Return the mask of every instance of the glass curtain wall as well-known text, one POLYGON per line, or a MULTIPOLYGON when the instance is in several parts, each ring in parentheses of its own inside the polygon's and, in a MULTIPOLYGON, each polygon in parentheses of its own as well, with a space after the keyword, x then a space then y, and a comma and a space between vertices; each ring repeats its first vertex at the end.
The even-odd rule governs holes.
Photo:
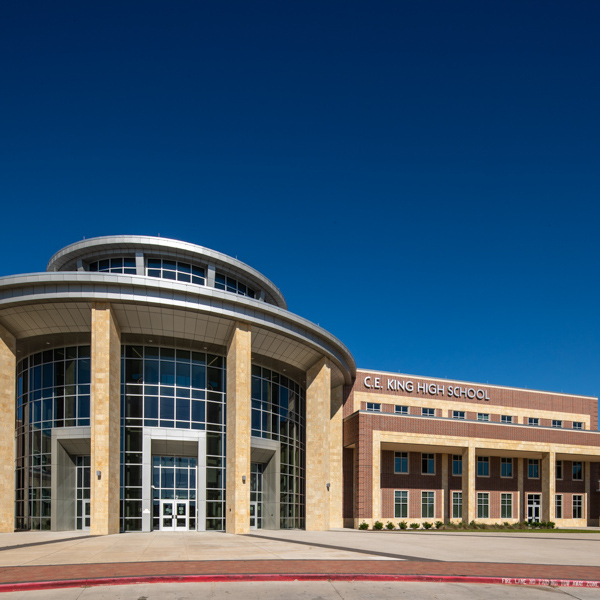
POLYGON ((16 529, 50 530, 51 524, 51 428, 90 426, 90 345, 57 348, 32 354, 17 363, 16 432, 17 447, 16 458, 16 529))
POLYGON ((122 422, 121 433, 121 530, 126 531, 142 531, 142 447, 144 427, 202 430, 207 432, 207 459, 206 478, 207 484, 206 529, 224 530, 225 474, 225 359, 221 356, 184 350, 146 346, 123 346, 122 360, 121 415, 122 422))
MULTIPOLYGON (((122 347, 121 405, 121 530, 140 531, 142 523, 142 447, 144 427, 202 430, 206 431, 206 529, 225 530, 225 438, 226 364, 223 356, 177 349, 127 345, 122 347)), ((16 428, 17 444, 16 467, 16 529, 50 530, 51 526, 51 433, 53 427, 90 426, 90 345, 50 349, 30 355, 17 363, 16 428)), ((274 371, 254 365, 252 369, 252 435, 281 442, 280 498, 280 528, 304 528, 305 521, 305 390, 294 381, 274 371)))
POLYGON ((252 365, 252 435, 280 442, 281 453, 280 492, 280 529, 305 528, 305 390, 294 381, 272 370, 252 365))

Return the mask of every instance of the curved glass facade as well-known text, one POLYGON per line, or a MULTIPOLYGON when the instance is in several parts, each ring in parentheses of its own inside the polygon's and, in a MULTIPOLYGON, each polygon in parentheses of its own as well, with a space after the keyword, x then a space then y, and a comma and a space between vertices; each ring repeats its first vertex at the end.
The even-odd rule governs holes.
MULTIPOLYGON (((121 454, 121 530, 126 531, 140 531, 142 526, 143 427, 206 431, 206 529, 224 530, 225 474, 225 389, 226 373, 224 357, 216 355, 185 350, 147 346, 123 346, 122 358, 121 413, 122 431, 121 454)), ((153 487, 153 504, 163 496, 162 488, 153 487)))
POLYGON ((280 442, 280 529, 304 528, 305 522, 305 390, 295 382, 287 377, 272 370, 252 365, 252 414, 251 419, 252 435, 280 442))
POLYGON ((118 258, 113 258, 96 261, 89 263, 89 272, 105 272, 112 273, 131 274, 136 275, 136 262, 135 257, 120 257, 118 258))
POLYGON ((205 285, 205 269, 203 267, 186 262, 157 258, 147 258, 147 276, 192 283, 198 285, 205 285))
MULTIPOLYGON (((189 516, 185 527, 213 530, 225 530, 226 364, 224 356, 200 352, 151 346, 123 345, 122 349, 121 370, 121 531, 141 531, 143 516, 143 464, 151 461, 151 499, 153 528, 159 528, 162 502, 167 499, 183 499, 188 502, 189 516), (162 449, 151 456, 144 456, 144 429, 151 435, 166 440, 169 430, 188 430, 187 439, 203 439, 206 456, 171 456, 162 449), (196 468, 201 464, 203 469, 203 491, 196 487, 200 481, 196 468), (197 523, 200 516, 199 502, 204 502, 205 523, 197 523)), ((16 529, 51 529, 52 475, 52 428, 90 427, 90 345, 77 347, 57 348, 33 354, 20 361, 17 366, 18 388, 16 401, 17 421, 17 448, 16 529)), ((284 528, 303 528, 305 521, 305 390, 293 380, 272 370, 252 365, 252 436, 278 442, 279 464, 279 527, 284 528)), ((72 528, 86 524, 81 518, 89 495, 89 483, 83 486, 78 477, 72 493, 76 502, 72 528)), ((71 456, 74 468, 86 464, 89 478, 89 456, 71 456)))
POLYGON ((222 273, 217 272, 215 276, 215 289, 224 290, 233 293, 254 298, 256 297, 256 292, 244 283, 222 273))
POLYGON ((16 529, 48 530, 51 526, 51 474, 52 428, 90 426, 90 345, 76 347, 57 348, 32 354, 17 363, 16 428, 17 447, 16 460, 16 529))

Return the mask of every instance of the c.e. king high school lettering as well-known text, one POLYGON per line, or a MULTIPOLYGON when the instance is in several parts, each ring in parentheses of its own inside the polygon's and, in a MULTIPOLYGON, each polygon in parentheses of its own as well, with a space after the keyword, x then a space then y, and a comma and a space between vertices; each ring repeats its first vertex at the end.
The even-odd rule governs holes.
POLYGON ((382 378, 378 377, 366 376, 363 381, 365 388, 390 391, 395 392, 414 393, 425 394, 433 396, 446 396, 450 398, 461 398, 482 400, 489 401, 488 391, 484 389, 458 386, 442 385, 436 383, 414 382, 410 380, 387 378, 385 386, 382 383, 382 378))

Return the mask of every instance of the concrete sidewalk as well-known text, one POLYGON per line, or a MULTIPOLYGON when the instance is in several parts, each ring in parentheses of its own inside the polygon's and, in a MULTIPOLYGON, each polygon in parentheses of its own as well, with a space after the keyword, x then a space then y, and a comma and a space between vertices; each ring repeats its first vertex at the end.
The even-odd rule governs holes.
POLYGON ((212 581, 305 579, 463 581, 481 579, 492 583, 513 583, 527 579, 547 585, 551 582, 579 582, 585 586, 600 585, 600 533, 543 534, 534 532, 514 533, 488 532, 477 533, 431 532, 362 532, 351 530, 336 530, 327 532, 283 531, 263 531, 241 536, 218 533, 137 533, 97 537, 71 532, 32 532, 0 535, 0 590, 31 589, 141 581, 212 581))

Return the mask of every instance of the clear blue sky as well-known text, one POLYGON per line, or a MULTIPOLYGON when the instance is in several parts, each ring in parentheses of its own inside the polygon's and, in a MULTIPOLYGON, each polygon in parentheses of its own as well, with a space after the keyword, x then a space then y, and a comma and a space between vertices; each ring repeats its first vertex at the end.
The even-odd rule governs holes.
POLYGON ((327 328, 351 349, 359 367, 593 395, 600 394, 599 209, 600 192, 600 3, 591 1, 284 1, 113 1, 91 2, 6 0, 0 7, 0 197, 2 212, 0 275, 44 270, 48 258, 58 249, 85 236, 130 233, 179 238, 236 256, 270 277, 282 289, 291 310, 327 328))

